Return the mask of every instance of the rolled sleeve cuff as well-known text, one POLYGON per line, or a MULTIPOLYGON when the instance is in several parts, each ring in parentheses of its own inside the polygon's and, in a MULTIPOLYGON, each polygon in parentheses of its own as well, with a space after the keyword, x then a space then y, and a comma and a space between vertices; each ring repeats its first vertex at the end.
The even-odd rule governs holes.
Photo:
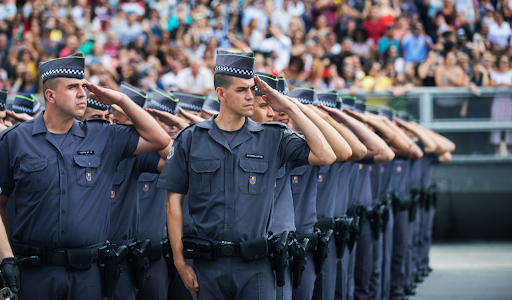
POLYGON ((172 182, 168 182, 168 181, 162 178, 161 177, 157 183, 157 188, 158 188, 172 192, 185 195, 188 193, 188 187, 177 184, 172 182))

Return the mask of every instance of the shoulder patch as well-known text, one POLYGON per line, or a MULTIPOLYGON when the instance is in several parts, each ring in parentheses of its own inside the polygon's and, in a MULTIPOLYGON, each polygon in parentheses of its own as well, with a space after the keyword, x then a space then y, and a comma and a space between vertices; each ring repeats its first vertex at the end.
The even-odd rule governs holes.
POLYGON ((21 123, 17 122, 19 123, 14 124, 14 125, 7 128, 1 132, 0 133, 0 141, 3 140, 3 139, 6 134, 14 129, 20 125, 21 123))
POLYGON ((195 126, 196 124, 197 123, 193 123, 189 125, 181 130, 177 133, 175 135, 173 138, 174 138, 174 140, 178 139, 179 137, 182 133, 190 128, 195 126))
POLYGON ((264 122, 260 124, 262 125, 279 126, 284 128, 288 128, 289 127, 285 124, 281 122, 271 121, 269 122, 264 122))

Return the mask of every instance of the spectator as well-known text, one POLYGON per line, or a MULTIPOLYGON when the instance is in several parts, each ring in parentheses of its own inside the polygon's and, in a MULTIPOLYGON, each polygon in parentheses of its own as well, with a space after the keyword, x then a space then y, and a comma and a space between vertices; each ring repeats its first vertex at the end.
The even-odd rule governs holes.
POLYGON ((316 24, 315 22, 315 27, 310 30, 307 36, 307 39, 309 40, 314 39, 317 43, 319 39, 327 37, 327 35, 331 32, 331 28, 328 25, 327 19, 324 15, 320 15, 317 19, 316 24))
POLYGON ((372 48, 374 44, 373 40, 368 38, 367 39, 366 33, 362 29, 358 29, 355 33, 355 37, 354 42, 352 46, 352 52, 357 55, 366 59, 369 59, 372 53, 372 48))
POLYGON ((361 82, 362 88, 363 88, 369 91, 378 91, 387 90, 391 88, 393 84, 393 81, 387 75, 391 74, 386 70, 382 70, 381 65, 377 62, 372 62, 371 66, 367 72, 368 75, 363 78, 361 82))
POLYGON ((168 20, 167 25, 167 31, 171 31, 175 29, 180 25, 190 25, 193 21, 193 20, 189 14, 190 14, 190 10, 188 6, 184 3, 181 3, 176 6, 175 12, 172 15, 168 20))
POLYGON ((391 25, 386 28, 386 35, 382 37, 378 40, 377 51, 379 54, 381 61, 384 54, 390 46, 394 46, 398 51, 400 41, 397 39, 393 37, 393 31, 394 27, 395 26, 391 25))
POLYGON ((355 0, 351 1, 343 1, 342 7, 342 11, 344 15, 351 19, 355 20, 357 25, 361 26, 363 21, 368 15, 370 11, 372 4, 371 0, 355 0))
POLYGON ((510 45, 510 38, 512 34, 512 30, 509 23, 503 20, 505 16, 503 11, 499 10, 494 12, 494 22, 489 25, 489 31, 488 38, 490 42, 497 45, 499 49, 503 49, 510 45))
POLYGON ((163 74, 162 80, 161 80, 165 90, 169 91, 170 90, 176 90, 176 88, 175 88, 178 84, 178 75, 180 71, 184 68, 182 63, 179 60, 175 59, 170 63, 171 69, 172 70, 164 75, 163 74))
MULTIPOLYGON (((445 52, 443 64, 438 66, 435 73, 435 82, 437 87, 461 87, 469 85, 469 81, 461 68, 457 64, 456 55, 452 52, 445 52)), ((465 100, 456 96, 452 96, 450 97, 442 97, 435 99, 434 114, 434 118, 455 118, 460 117, 462 105, 465 100)))
POLYGON ((302 31, 298 31, 293 34, 292 39, 291 55, 294 56, 299 56, 305 53, 306 48, 304 44, 304 34, 302 31))
POLYGON ((284 0, 281 8, 276 8, 272 14, 272 23, 277 26, 281 28, 284 34, 288 34, 289 26, 291 21, 293 17, 294 16, 289 8, 291 0, 284 0))
POLYGON ((192 57, 189 61, 189 67, 185 68, 180 71, 177 76, 177 86, 181 91, 191 93, 201 94, 205 94, 210 91, 213 91, 213 75, 208 68, 204 67, 203 62, 200 58, 192 57))
POLYGON ((290 88, 303 86, 305 82, 304 63, 303 59, 299 56, 291 56, 290 59, 289 65, 283 69, 283 72, 290 88))
POLYGON ((343 78, 339 76, 336 65, 331 63, 330 63, 326 69, 324 69, 323 76, 322 80, 321 80, 318 88, 322 90, 337 90, 342 89, 346 87, 345 82, 343 78))
POLYGON ((457 19, 457 12, 454 8, 452 3, 451 0, 443 0, 443 7, 436 13, 436 17, 441 16, 443 16, 447 24, 453 27, 457 27, 456 21, 457 19))
POLYGON ((59 52, 59 57, 64 57, 77 52, 78 50, 79 43, 78 39, 75 35, 71 35, 66 38, 66 44, 64 48, 59 52))
POLYGON ((259 20, 257 22, 257 28, 262 31, 267 29, 269 21, 269 17, 266 13, 264 8, 264 4, 262 0, 254 0, 243 12, 242 20, 241 22, 244 36, 248 37, 247 32, 250 24, 253 19, 259 20))
MULTIPOLYGON (((509 90, 504 89, 503 93, 499 93, 493 100, 491 107, 491 120, 496 121, 508 121, 512 120, 512 98, 509 90)), ((501 55, 496 62, 496 70, 490 73, 491 82, 491 86, 498 87, 512 87, 512 71, 510 67, 510 58, 505 55, 501 55)), ((491 134, 490 143, 494 145, 496 153, 498 153, 502 131, 494 130, 491 134)), ((509 154, 512 154, 512 131, 505 131, 505 142, 508 147, 509 154)))
POLYGON ((5 70, 1 68, 2 58, 0 58, 0 90, 2 89, 6 89, 9 91, 11 90, 10 83, 8 79, 8 74, 5 70))
POLYGON ((135 42, 142 34, 142 28, 138 19, 137 15, 132 13, 127 15, 127 23, 125 27, 118 32, 119 39, 124 46, 126 46, 131 42, 135 42))
POLYGON ((428 49, 433 46, 432 39, 426 35, 423 27, 420 23, 416 23, 413 30, 413 33, 406 35, 402 40, 402 50, 404 54, 404 58, 406 62, 411 62, 421 63, 426 57, 428 49))
POLYGON ((275 69, 280 72, 287 66, 290 60, 290 55, 292 43, 291 39, 287 36, 283 34, 280 28, 273 25, 269 27, 270 37, 264 40, 259 48, 261 52, 273 52, 275 69))
POLYGON ((379 7, 373 5, 370 12, 370 18, 363 22, 363 26, 369 39, 373 40, 373 43, 376 44, 379 40, 386 32, 386 27, 393 26, 392 24, 386 26, 380 17, 379 7))
POLYGON ((399 17, 401 14, 400 6, 396 0, 394 0, 393 5, 394 7, 391 6, 390 0, 381 0, 380 3, 379 7, 380 13, 380 17, 381 21, 384 26, 385 27, 390 25, 394 25, 395 21, 395 18, 399 17))

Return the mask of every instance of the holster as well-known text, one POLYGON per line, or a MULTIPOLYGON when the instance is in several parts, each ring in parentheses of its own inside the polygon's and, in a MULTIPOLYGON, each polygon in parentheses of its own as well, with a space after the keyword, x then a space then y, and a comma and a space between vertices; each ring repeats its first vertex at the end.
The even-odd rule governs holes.
POLYGON ((400 198, 398 194, 399 193, 394 192, 393 195, 393 206, 394 212, 398 212, 410 209, 411 203, 410 197, 408 196, 404 198, 400 198))
POLYGON ((380 194, 380 201, 379 201, 384 207, 382 218, 383 225, 382 226, 382 232, 385 232, 387 228, 387 225, 390 219, 390 210, 392 206, 392 196, 390 193, 380 194))
POLYGON ((321 231, 316 231, 312 233, 309 233, 295 234, 295 238, 299 244, 302 244, 305 238, 306 240, 306 237, 309 241, 309 246, 307 251, 311 252, 315 252, 317 248, 318 242, 318 236, 320 232, 321 231))
POLYGON ((319 275, 322 269, 325 260, 328 256, 329 252, 329 244, 331 239, 333 235, 333 231, 334 230, 330 229, 326 231, 328 232, 322 232, 319 234, 317 248, 316 252, 314 254, 316 264, 315 269, 315 273, 319 275))
POLYGON ((288 241, 289 235, 288 231, 284 231, 278 240, 275 235, 271 234, 267 240, 269 243, 269 247, 270 251, 269 258, 271 262, 272 267, 275 271, 276 275, 276 282, 278 287, 281 287, 285 285, 285 272, 288 265, 289 258, 288 251, 288 241))
POLYGON ((138 290, 145 286, 147 275, 147 271, 149 267, 149 262, 150 260, 148 255, 151 247, 151 243, 149 239, 146 239, 143 241, 138 240, 128 245, 129 253, 128 259, 132 272, 134 280, 135 286, 138 290))
POLYGON ((438 195, 437 187, 437 183, 436 182, 432 182, 429 188, 429 192, 430 204, 435 208, 437 207, 438 195))
POLYGON ((121 264, 128 253, 128 249, 127 246, 123 245, 118 248, 117 251, 113 249, 112 245, 107 241, 104 246, 103 246, 98 249, 99 259, 98 263, 103 281, 103 292, 105 297, 109 297, 113 296, 117 287, 117 282, 121 276, 122 270, 121 264))
POLYGON ((184 255, 184 258, 189 259, 200 259, 204 260, 211 261, 215 260, 216 255, 213 242, 207 239, 196 236, 183 236, 182 239, 184 255))
POLYGON ((349 252, 351 253, 355 245, 355 243, 359 237, 360 232, 359 234, 360 229, 359 226, 360 222, 360 218, 357 212, 356 206, 352 204, 347 209, 347 213, 346 213, 349 218, 353 218, 353 221, 352 226, 350 230, 350 239, 348 243, 349 252))
POLYGON ((419 204, 420 202, 421 194, 420 189, 414 188, 412 189, 411 190, 411 202, 409 210, 409 223, 411 223, 415 221, 419 204))
POLYGON ((385 209, 385 205, 382 205, 379 200, 378 202, 373 203, 372 207, 367 211, 367 216, 369 220, 371 225, 372 233, 374 240, 378 240, 379 239, 383 224, 383 216, 385 209))
POLYGON ((297 289, 301 286, 302 276, 307 264, 306 254, 308 250, 309 246, 309 238, 304 238, 300 244, 295 238, 290 240, 288 246, 288 250, 290 257, 290 268, 292 276, 293 288, 297 289))
POLYGON ((343 258, 344 252, 350 240, 350 233, 351 229, 354 219, 350 218, 346 216, 340 217, 335 219, 335 234, 336 250, 336 254, 339 259, 343 258))

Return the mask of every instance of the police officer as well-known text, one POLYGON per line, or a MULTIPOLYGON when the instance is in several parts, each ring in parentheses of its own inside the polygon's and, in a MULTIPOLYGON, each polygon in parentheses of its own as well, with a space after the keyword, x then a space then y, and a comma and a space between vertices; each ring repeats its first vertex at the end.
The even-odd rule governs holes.
POLYGON ((4 118, 6 117, 5 109, 6 111, 6 105, 8 93, 9 92, 5 89, 1 89, 0 92, 0 132, 7 128, 7 127, 4 122, 4 118))
POLYGON ((215 82, 216 92, 221 104, 219 114, 208 120, 188 127, 177 136, 157 186, 169 190, 167 199, 169 234, 173 251, 175 265, 184 283, 194 298, 205 299, 275 299, 275 278, 269 262, 265 258, 267 254, 267 241, 264 237, 271 210, 274 184, 277 171, 285 162, 292 161, 314 164, 331 164, 335 159, 335 155, 319 131, 300 111, 297 106, 254 76, 254 53, 233 53, 217 50, 215 82), (247 118, 253 115, 255 82, 264 94, 263 98, 274 110, 283 111, 304 125, 303 132, 306 137, 305 141, 282 125, 274 123, 259 124, 247 118), (184 238, 182 244, 182 215, 181 204, 186 193, 189 193, 189 209, 198 231, 197 237, 184 238), (184 261, 183 248, 185 243, 191 247, 197 245, 202 247, 194 251, 194 269, 184 261))
POLYGON ((205 101, 206 97, 202 95, 190 93, 174 91, 173 95, 179 99, 179 107, 191 114, 196 116, 200 116, 203 111, 203 105, 205 101))
POLYGON ((208 94, 203 104, 201 115, 202 118, 205 119, 211 118, 214 114, 217 114, 220 110, 220 103, 216 95, 208 94))
MULTIPOLYGON (((141 215, 137 186, 139 177, 142 173, 158 174, 162 169, 172 142, 160 152, 153 152, 126 159, 120 162, 114 175, 111 196, 110 224, 108 240, 116 246, 127 245, 129 252, 128 256, 123 263, 123 273, 118 282, 118 287, 112 299, 136 299, 139 289, 144 287, 146 274, 148 266, 144 258, 150 252, 161 250, 160 242, 164 236, 151 240, 151 245, 145 245, 141 242, 153 236, 136 238, 139 233, 141 223, 156 220, 150 215, 141 215), (137 253, 142 252, 142 256, 137 253)), ((147 96, 145 92, 123 81, 120 87, 120 92, 126 95, 141 108, 145 105, 147 96)), ((116 123, 131 125, 131 121, 122 108, 115 104, 111 106, 114 110, 112 121, 116 123)), ((172 99, 172 95, 158 89, 153 92, 156 97, 160 96, 172 99)), ((167 286, 161 286, 162 294, 167 290, 167 286)), ((160 258, 159 262, 165 265, 165 261, 160 258)))
POLYGON ((40 103, 37 99, 33 94, 25 93, 21 93, 16 95, 12 107, 12 112, 19 114, 26 114, 34 118, 40 111, 41 107, 40 103))
POLYGON ((2 215, 11 193, 15 190, 17 195, 16 202, 17 213, 16 222, 12 226, 12 251, 6 233, 7 224, 3 221, 0 227, 0 252, 2 274, 11 290, 16 293, 21 284, 19 299, 55 298, 68 299, 103 299, 101 270, 97 263, 107 259, 97 247, 105 242, 108 232, 110 205, 109 198, 114 172, 119 162, 125 158, 142 153, 156 151, 168 145, 169 139, 151 117, 121 93, 100 88, 84 80, 84 57, 80 52, 67 57, 41 63, 39 68, 42 76, 46 110, 35 119, 12 127, 2 132, 0 139, 0 185, 1 189, 0 208, 2 215), (132 119, 135 128, 119 125, 112 125, 101 120, 79 123, 75 118, 83 115, 86 107, 86 86, 91 92, 90 97, 106 104, 118 104, 132 119), (13 251, 18 257, 37 256, 21 266, 21 279, 16 266, 24 261, 13 257, 13 251))

